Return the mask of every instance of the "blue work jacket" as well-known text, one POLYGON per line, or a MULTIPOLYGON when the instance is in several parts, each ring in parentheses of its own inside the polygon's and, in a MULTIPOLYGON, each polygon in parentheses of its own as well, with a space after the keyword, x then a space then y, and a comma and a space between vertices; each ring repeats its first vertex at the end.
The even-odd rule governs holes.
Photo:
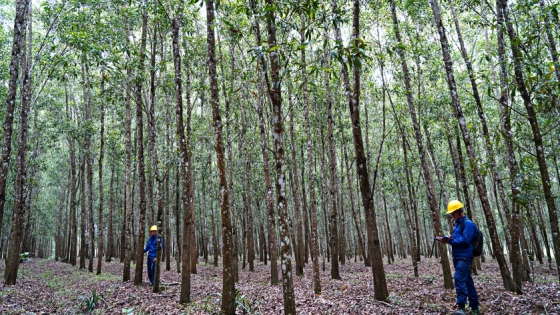
POLYGON ((474 257, 473 253, 473 249, 472 242, 476 232, 474 223, 470 220, 469 220, 467 216, 463 216, 463 217, 456 221, 452 237, 454 238, 449 241, 449 243, 452 247, 452 254, 454 258, 470 258, 474 257), (464 229, 462 229, 461 224, 464 220, 464 229))
MULTIPOLYGON (((143 251, 144 253, 148 252, 148 257, 153 258, 157 257, 157 242, 158 234, 157 234, 153 236, 150 236, 143 251)), ((161 240, 162 252, 164 248, 164 239, 162 236, 161 240)))

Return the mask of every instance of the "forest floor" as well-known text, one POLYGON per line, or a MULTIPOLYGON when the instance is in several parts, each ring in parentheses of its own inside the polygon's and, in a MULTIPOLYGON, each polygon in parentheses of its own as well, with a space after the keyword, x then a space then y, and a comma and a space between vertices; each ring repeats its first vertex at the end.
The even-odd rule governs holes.
MULTIPOLYGON (((98 276, 64 263, 49 260, 36 259, 20 264, 19 274, 16 286, 6 286, 0 281, 0 314, 80 314, 87 313, 84 302, 92 297, 93 289, 101 299, 92 314, 219 314, 221 286, 221 269, 201 263, 197 267, 198 273, 191 277, 192 303, 185 306, 178 304, 180 285, 165 286, 164 292, 153 294, 146 275, 142 286, 134 286, 132 281, 121 282, 123 265, 117 262, 103 263, 103 273, 98 276)), ((348 262, 340 268, 342 280, 330 280, 328 263, 326 271, 322 271, 322 295, 314 295, 312 287, 311 263, 304 271, 304 277, 294 277, 294 285, 298 314, 451 314, 455 308, 455 290, 444 290, 440 266, 436 260, 424 258, 419 267, 420 277, 414 278, 410 260, 397 260, 393 265, 384 265, 390 294, 389 302, 378 302, 373 299, 372 269, 364 267, 362 263, 348 262)), ((499 270, 496 262, 483 263, 483 270, 474 279, 484 314, 560 314, 560 287, 555 271, 549 270, 547 265, 535 265, 533 281, 524 283, 524 295, 517 295, 503 290, 499 270)), ((282 314, 283 302, 281 285, 270 286, 269 267, 257 261, 254 272, 240 270, 238 283, 237 314, 282 314)), ((180 282, 180 273, 162 270, 162 280, 166 283, 180 282)), ((0 261, 0 272, 3 276, 4 261, 0 261)))

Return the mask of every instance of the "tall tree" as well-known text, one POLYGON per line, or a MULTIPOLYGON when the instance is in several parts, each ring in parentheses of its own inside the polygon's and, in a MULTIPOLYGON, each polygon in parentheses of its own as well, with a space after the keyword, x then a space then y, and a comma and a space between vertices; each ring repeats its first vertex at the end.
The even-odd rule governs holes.
MULTIPOLYGON (((389 297, 382 258, 381 250, 374 206, 373 190, 369 180, 368 165, 364 148, 361 124, 359 111, 360 95, 360 91, 361 57, 360 53, 355 53, 351 58, 350 62, 353 72, 353 86, 350 85, 349 71, 346 64, 343 60, 342 38, 339 24, 335 23, 335 37, 338 46, 337 48, 341 63, 344 87, 348 99, 351 124, 356 160, 356 166, 363 205, 366 217, 369 255, 371 260, 374 285, 374 296, 376 300, 385 301, 389 297)), ((353 0, 353 7, 352 33, 351 37, 355 51, 360 52, 361 47, 366 45, 360 37, 360 0, 353 0)), ((335 16, 339 15, 337 3, 333 1, 333 12, 335 16)), ((373 189, 375 186, 375 178, 373 184, 373 189)))
MULTIPOLYGON (((16 160, 15 194, 13 211, 12 212, 12 223, 10 231, 9 243, 4 277, 4 281, 5 285, 15 285, 19 266, 21 248, 23 240, 25 220, 28 215, 27 211, 26 202, 28 190, 27 185, 27 150, 29 119, 32 91, 32 69, 31 65, 32 43, 32 38, 30 13, 31 9, 26 12, 24 27, 28 27, 28 31, 26 35, 29 40, 29 47, 23 49, 20 61, 23 75, 20 106, 20 117, 18 133, 18 148, 16 160)), ((25 36, 23 40, 25 43, 25 36)))
POLYGON ((17 86, 20 70, 20 64, 25 51, 26 26, 27 22, 26 18, 30 6, 31 0, 17 0, 15 4, 16 12, 14 22, 13 38, 9 74, 8 87, 2 137, 2 149, 0 165, 0 227, 2 226, 4 209, 4 205, 6 200, 6 188, 7 178, 10 162, 14 112, 17 90, 17 86))
POLYGON ((207 21, 206 26, 206 34, 208 54, 208 66, 210 85, 210 90, 213 124, 214 130, 218 175, 222 224, 222 238, 223 246, 222 250, 223 272, 222 296, 221 311, 226 315, 231 315, 235 314, 235 290, 233 258, 233 243, 231 217, 227 182, 225 170, 225 164, 223 138, 222 131, 223 127, 220 114, 218 82, 216 67, 215 42, 214 25, 215 27, 215 17, 214 0, 205 0, 207 21))
POLYGON ((105 73, 102 73, 101 82, 101 97, 100 120, 100 148, 99 163, 98 161, 99 167, 98 177, 99 179, 99 202, 98 225, 98 252, 97 269, 96 273, 97 275, 101 274, 102 263, 102 259, 104 251, 104 243, 103 214, 104 210, 103 171, 104 145, 105 113, 104 100, 105 96, 104 94, 105 90, 104 86, 105 82, 105 73))
POLYGON ((138 190, 138 204, 139 212, 138 231, 136 247, 136 263, 134 281, 135 286, 142 284, 143 268, 143 253, 145 233, 146 205, 146 191, 145 168, 144 145, 144 134, 143 117, 144 105, 142 92, 143 82, 142 76, 144 73, 144 66, 147 36, 147 26, 148 16, 147 9, 143 8, 142 19, 141 41, 140 45, 138 66, 134 76, 135 86, 134 96, 136 104, 136 124, 137 158, 138 190))

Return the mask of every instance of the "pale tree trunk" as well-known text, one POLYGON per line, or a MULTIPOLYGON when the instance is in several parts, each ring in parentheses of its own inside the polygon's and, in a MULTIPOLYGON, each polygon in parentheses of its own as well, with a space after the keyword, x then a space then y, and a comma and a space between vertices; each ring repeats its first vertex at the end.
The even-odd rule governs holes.
POLYGON ((474 150, 460 102, 453 72, 453 66, 445 28, 442 22, 439 4, 437 0, 430 0, 430 5, 434 15, 434 21, 438 30, 440 42, 442 50, 442 55, 446 71, 449 90, 455 115, 458 121, 474 176, 475 184, 486 219, 495 255, 499 265, 502 278, 505 289, 510 291, 514 289, 508 267, 497 232, 497 230, 488 197, 485 183, 477 164, 476 154, 474 150))
MULTIPOLYGON (((326 104, 327 110, 328 132, 329 166, 329 194, 331 205, 331 211, 329 216, 330 226, 331 262, 331 279, 341 279, 339 268, 339 250, 338 246, 339 240, 338 222, 337 218, 338 214, 337 212, 336 187, 336 156, 334 138, 334 122, 332 106, 333 108, 330 86, 330 72, 326 71, 325 72, 326 104)), ((328 58, 328 54, 325 57, 325 67, 329 68, 328 58)), ((328 32, 325 33, 325 38, 328 38, 328 32)))
POLYGON ((296 275, 303 276, 304 259, 303 226, 302 213, 300 201, 299 184, 299 175, 296 156, 296 146, 294 134, 294 121, 293 106, 290 106, 289 110, 290 118, 290 141, 291 147, 293 188, 294 208, 296 219, 296 240, 294 252, 295 253, 296 271, 296 275))
POLYGON ((104 205, 103 182, 103 169, 104 147, 104 120, 105 116, 104 101, 104 92, 105 74, 106 73, 102 72, 101 85, 100 124, 101 124, 100 128, 99 169, 98 175, 99 179, 99 202, 98 225, 98 252, 97 269, 96 273, 97 275, 101 274, 102 260, 104 249, 103 213, 104 205))
MULTIPOLYGON (((256 110, 258 115, 261 144, 261 148, 263 160, 263 169, 265 180, 265 193, 267 220, 268 248, 268 252, 270 259, 271 281, 271 285, 274 285, 278 283, 278 273, 276 243, 276 226, 273 201, 272 186, 270 175, 267 134, 265 128, 263 108, 264 104, 263 94, 263 83, 269 85, 268 75, 264 70, 264 59, 262 56, 259 60, 260 64, 259 66, 258 95, 258 102, 256 110)), ((256 43, 259 47, 262 43, 260 32, 259 20, 256 11, 255 0, 250 1, 251 8, 254 12, 255 19, 253 22, 253 26, 256 39, 256 43)))
MULTIPOLYGON (((372 187, 369 180, 369 175, 367 167, 368 163, 365 155, 362 132, 359 113, 360 89, 360 81, 361 67, 357 60, 352 60, 353 80, 354 78, 353 87, 350 86, 350 82, 348 70, 346 64, 341 63, 344 87, 349 101, 349 107, 356 160, 356 166, 363 205, 366 217, 367 226, 369 257, 371 258, 374 289, 374 299, 382 301, 387 300, 389 296, 384 269, 374 206, 373 193, 372 187)), ((353 0, 353 7, 352 40, 357 51, 362 45, 360 38, 359 18, 360 12, 360 4, 359 0, 353 0)), ((341 33, 338 25, 335 30, 335 39, 341 42, 341 33)), ((336 2, 333 2, 333 13, 338 16, 336 2)), ((343 55, 342 47, 339 47, 339 54, 343 55)))
POLYGON ((20 65, 22 57, 25 57, 25 43, 27 19, 26 20, 31 0, 17 0, 15 4, 16 6, 16 13, 14 23, 13 40, 11 56, 7 96, 2 138, 2 148, 0 170, 0 226, 2 228, 4 208, 6 197, 5 193, 10 161, 14 111, 17 92, 17 86, 19 75, 20 65))
MULTIPOLYGON (((91 134, 90 130, 87 130, 84 136, 84 156, 86 165, 85 172, 85 185, 83 188, 86 194, 85 197, 85 214, 87 217, 87 234, 88 240, 85 242, 87 251, 89 251, 88 258, 88 272, 93 272, 93 261, 95 252, 94 231, 93 187, 93 152, 91 152, 91 134)), ((91 98, 91 90, 89 76, 89 68, 86 62, 82 67, 84 114, 84 119, 86 126, 91 126, 92 121, 91 98)))
POLYGON ((547 37, 548 42, 548 46, 551 56, 553 63, 554 61, 555 69, 554 67, 556 77, 557 79, 557 83, 560 82, 560 65, 559 61, 560 57, 559 56, 551 27, 551 20, 553 19, 552 12, 552 5, 549 9, 545 5, 544 0, 539 0, 539 4, 542 9, 549 12, 544 12, 546 16, 545 17, 545 30, 547 37))
MULTIPOLYGON (((309 206, 309 215, 311 223, 311 252, 313 268, 313 285, 315 294, 321 294, 321 285, 319 263, 319 255, 317 213, 317 206, 315 186, 315 169, 313 164, 314 158, 312 137, 311 133, 310 112, 310 108, 307 85, 306 58, 305 49, 301 49, 302 73, 303 80, 302 84, 305 121, 306 139, 307 162, 308 174, 308 188, 310 201, 309 206)), ((303 32, 300 32, 302 44, 305 40, 303 32)))
MULTIPOLYGON (((26 213, 27 185, 27 165, 26 160, 28 133, 28 124, 31 101, 31 92, 32 79, 31 58, 27 58, 25 44, 25 32, 21 39, 22 43, 20 54, 20 60, 23 77, 22 84, 20 107, 20 116, 18 136, 18 148, 16 160, 15 193, 14 200, 14 204, 7 256, 5 263, 4 285, 15 285, 19 266, 20 254, 23 237, 26 213)), ((29 28, 28 37, 31 44, 31 27, 30 10, 24 5, 25 14, 24 22, 20 24, 24 29, 28 24, 29 28)), ((30 56, 32 52, 32 47, 30 43, 27 53, 30 56)), ((18 19, 16 18, 16 27, 18 24, 18 19)))
MULTIPOLYGON (((139 63, 135 75, 135 90, 134 95, 136 106, 136 130, 137 152, 138 200, 139 215, 138 224, 138 232, 136 246, 136 263, 134 281, 135 286, 142 283, 144 257, 143 252, 145 235, 146 203, 146 191, 145 168, 144 145, 143 107, 144 107, 142 95, 142 77, 144 70, 144 66, 147 37, 147 20, 148 18, 147 11, 142 12, 142 21, 141 40, 139 54, 139 63)), ((157 263, 159 266, 159 259, 157 263)))
MULTIPOLYGON (((123 281, 130 281, 131 253, 132 249, 131 240, 132 229, 131 225, 132 217, 132 196, 131 173, 131 137, 131 120, 132 122, 130 103, 130 83, 126 82, 125 101, 125 109, 126 113, 125 124, 126 128, 125 135, 125 151, 126 155, 125 160, 125 214, 123 222, 122 240, 121 249, 121 256, 123 259, 124 264, 123 273, 123 281)), ((127 50, 129 50, 130 42, 130 23, 128 10, 127 9, 126 22, 126 44, 127 50)), ((131 73, 130 66, 127 66, 127 77, 130 77, 131 73)), ((127 59, 130 64, 130 55, 127 54, 127 59)))
POLYGON ((220 203, 222 223, 222 232, 223 248, 222 252, 223 262, 223 275, 221 311, 226 315, 231 315, 235 314, 235 288, 233 258, 233 243, 231 217, 227 182, 225 170, 225 164, 223 138, 222 131, 223 127, 220 113, 218 84, 216 68, 215 45, 214 25, 215 21, 215 17, 214 0, 205 0, 207 17, 207 29, 208 65, 210 85, 212 111, 218 174, 219 183, 220 203))
MULTIPOLYGON (((282 280, 284 307, 284 314, 296 315, 296 309, 293 284, 292 267, 292 248, 290 238, 290 233, 288 223, 288 216, 286 195, 286 184, 284 152, 284 144, 283 140, 284 134, 282 107, 281 82, 280 77, 281 64, 278 52, 272 50, 269 55, 271 77, 269 82, 267 82, 267 89, 272 105, 272 123, 274 143, 274 152, 276 164, 276 180, 277 214, 279 218, 280 227, 281 249, 281 260, 282 280)), ((276 32, 276 19, 274 11, 267 11, 265 15, 267 23, 268 41, 269 47, 274 47, 277 45, 276 32)), ((267 6, 273 7, 275 4, 274 0, 266 0, 267 6)))
MULTIPOLYGON (((414 102, 407 63, 405 53, 402 49, 396 49, 400 59, 404 78, 407 97, 407 102, 415 134, 421 165, 424 182, 426 187, 429 206, 434 229, 437 235, 444 235, 440 217, 440 211, 437 203, 433 175, 426 156, 426 151, 414 102)), ((446 244, 438 242, 438 248, 441 255, 440 261, 444 277, 444 288, 449 289, 453 289, 453 284, 450 265, 447 253, 446 244)), ((396 6, 394 0, 391 0, 391 7, 393 24, 396 40, 400 43, 402 42, 396 12, 396 6)))
MULTIPOLYGON (((67 138, 69 149, 69 158, 71 174, 70 193, 70 201, 69 208, 70 216, 69 250, 68 248, 69 257, 68 261, 72 266, 76 266, 77 248, 77 221, 76 217, 77 205, 76 203, 77 185, 76 154, 75 153, 75 142, 72 135, 68 133, 67 138)), ((69 105, 67 86, 65 83, 65 98, 67 117, 68 121, 72 121, 73 119, 69 105)))
POLYGON ((88 250, 86 234, 87 225, 86 220, 87 216, 86 199, 86 188, 85 190, 86 182, 85 178, 86 164, 86 157, 82 147, 82 150, 80 160, 79 180, 80 182, 80 221, 80 249, 79 254, 80 258, 79 267, 81 269, 86 269, 86 262, 87 250, 88 250))
MULTIPOLYGON (((527 118, 530 124, 533 136, 533 140, 536 150, 536 157, 543 187, 543 191, 547 205, 552 235, 552 240, 554 249, 555 257, 560 256, 560 231, 558 223, 558 215, 547 166, 545 153, 542 136, 537 116, 524 80, 522 69, 522 53, 519 47, 519 39, 509 18, 509 9, 507 0, 498 0, 501 11, 510 42, 513 58, 515 79, 517 88, 520 94, 527 112, 527 118)), ((558 277, 560 278, 560 264, 557 264, 558 277)))

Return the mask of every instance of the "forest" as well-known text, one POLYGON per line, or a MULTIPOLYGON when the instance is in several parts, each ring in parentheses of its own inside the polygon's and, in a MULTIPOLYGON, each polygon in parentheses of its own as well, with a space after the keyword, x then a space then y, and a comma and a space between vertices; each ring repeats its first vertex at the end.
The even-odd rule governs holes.
POLYGON ((560 314, 560 232, 558 215, 560 204, 560 25, 558 0, 302 0, 0 0, 0 120, 3 124, 0 181, 0 314, 449 314, 456 310, 452 248, 433 238, 453 234, 454 220, 447 211, 450 200, 461 200, 465 213, 484 235, 484 251, 470 266, 482 311, 488 314, 560 314), (154 280, 145 275, 153 257, 145 254, 150 235, 155 235, 154 280))

